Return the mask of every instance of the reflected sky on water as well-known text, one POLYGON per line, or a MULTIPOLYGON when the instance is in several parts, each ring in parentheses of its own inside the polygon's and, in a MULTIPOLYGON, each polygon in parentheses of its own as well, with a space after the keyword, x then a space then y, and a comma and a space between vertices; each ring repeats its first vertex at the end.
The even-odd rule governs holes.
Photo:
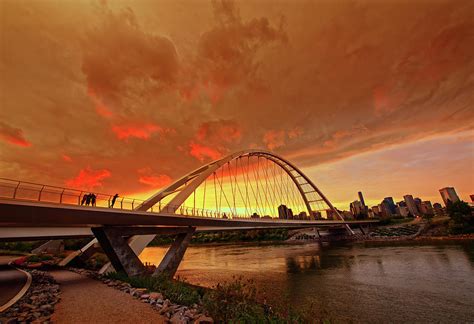
MULTIPOLYGON (((474 322, 474 243, 463 242, 454 244, 440 244, 393 246, 372 246, 356 245, 328 246, 322 247, 317 244, 293 245, 228 245, 194 246, 189 248, 177 274, 192 283, 211 287, 219 282, 228 281, 237 276, 253 279, 261 294, 273 303, 281 305, 289 303, 301 309, 337 322, 378 323, 415 321, 427 323, 432 322, 453 323, 474 322)), ((142 261, 158 263, 167 248, 146 248, 141 257, 142 261)))

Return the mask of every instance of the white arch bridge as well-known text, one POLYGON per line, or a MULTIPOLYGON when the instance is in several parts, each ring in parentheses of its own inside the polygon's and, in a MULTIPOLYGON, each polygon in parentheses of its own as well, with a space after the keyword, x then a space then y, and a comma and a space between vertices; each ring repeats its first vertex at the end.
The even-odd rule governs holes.
POLYGON ((314 183, 291 162, 273 153, 259 150, 244 150, 207 164, 189 173, 167 186, 145 201, 120 196, 114 203, 112 195, 96 193, 96 203, 84 206, 86 191, 4 179, 0 179, 0 240, 16 240, 49 239, 88 236, 96 237, 81 250, 67 258, 64 263, 76 256, 88 257, 99 243, 116 270, 124 271, 129 275, 145 274, 146 269, 137 257, 156 235, 177 235, 175 240, 157 269, 155 273, 175 273, 194 232, 199 231, 242 230, 248 229, 275 228, 344 227, 349 234, 354 234, 351 226, 373 223, 377 221, 346 221, 314 183))

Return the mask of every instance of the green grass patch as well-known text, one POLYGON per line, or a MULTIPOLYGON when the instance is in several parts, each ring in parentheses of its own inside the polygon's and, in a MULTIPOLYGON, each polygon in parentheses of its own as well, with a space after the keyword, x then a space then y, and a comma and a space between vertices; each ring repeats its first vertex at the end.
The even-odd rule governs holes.
POLYGON ((204 312, 211 316, 216 323, 303 323, 307 321, 292 311, 282 315, 272 311, 270 307, 257 302, 257 291, 252 281, 245 281, 241 278, 236 278, 232 281, 217 285, 214 289, 209 289, 192 285, 183 281, 170 279, 168 276, 163 275, 154 277, 146 276, 128 277, 125 273, 118 272, 106 275, 111 279, 127 282, 133 287, 138 288, 145 288, 151 292, 158 292, 162 293, 164 297, 175 303, 182 305, 191 306, 195 304, 204 312))

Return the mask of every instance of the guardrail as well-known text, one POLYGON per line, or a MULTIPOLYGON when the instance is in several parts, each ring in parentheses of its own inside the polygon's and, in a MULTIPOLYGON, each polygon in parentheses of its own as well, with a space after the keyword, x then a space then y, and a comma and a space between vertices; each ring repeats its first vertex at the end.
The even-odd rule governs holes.
MULTIPOLYGON (((6 198, 20 200, 54 203, 81 206, 85 208, 97 207, 104 208, 110 208, 126 210, 134 210, 144 202, 144 200, 133 198, 119 196, 113 205, 112 203, 114 195, 107 194, 48 185, 2 178, 0 178, 0 198, 6 198), (84 197, 92 192, 96 197, 94 204, 90 201, 87 205, 87 201, 84 197)), ((232 219, 260 220, 262 219, 283 221, 276 218, 265 216, 256 219, 246 215, 185 206, 171 206, 167 205, 163 206, 160 202, 147 211, 153 213, 161 213, 176 214, 186 216, 232 219)))

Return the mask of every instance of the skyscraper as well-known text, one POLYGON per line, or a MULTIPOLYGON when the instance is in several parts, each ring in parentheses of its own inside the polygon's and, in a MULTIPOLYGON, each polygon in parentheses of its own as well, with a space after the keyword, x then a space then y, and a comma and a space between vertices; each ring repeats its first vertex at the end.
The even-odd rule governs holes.
POLYGON ((417 209, 416 204, 412 195, 406 195, 403 197, 409 211, 412 216, 417 216, 421 213, 418 211, 418 207, 417 209))
POLYGON ((452 187, 446 187, 439 190, 439 191, 443 200, 444 204, 447 205, 448 201, 451 201, 452 203, 460 201, 460 200, 454 188, 452 187))
POLYGON ((286 205, 280 205, 278 208, 279 219, 288 219, 288 209, 286 205))
POLYGON ((392 197, 385 197, 383 201, 384 202, 386 202, 391 214, 395 214, 396 212, 396 206, 392 197))
POLYGON ((359 199, 363 206, 366 206, 365 203, 362 192, 360 190, 358 193, 359 199))

